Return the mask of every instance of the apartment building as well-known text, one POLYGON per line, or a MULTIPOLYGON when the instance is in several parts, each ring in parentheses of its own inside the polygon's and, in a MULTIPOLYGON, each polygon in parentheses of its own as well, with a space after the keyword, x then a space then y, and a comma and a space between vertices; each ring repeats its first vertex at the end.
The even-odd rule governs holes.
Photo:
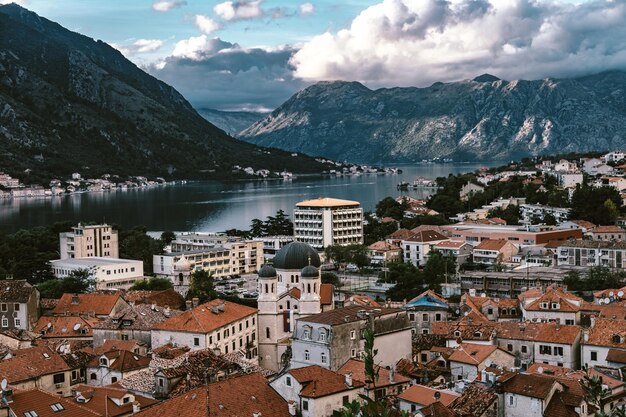
POLYGON ((359 202, 329 198, 319 198, 298 202, 294 211, 294 236, 296 240, 306 243, 319 251, 329 246, 342 245, 363 244, 363 211, 359 202))
POLYGON ((25 280, 21 280, 5 279, 0 282, 0 328, 2 331, 10 329, 17 330, 32 330, 36 324, 39 317, 39 305, 40 295, 39 291, 25 280))
POLYGON ((73 272, 87 270, 95 282, 96 289, 100 290, 113 289, 128 289, 137 281, 144 279, 143 261, 108 257, 85 257, 83 258, 70 258, 54 260, 50 261, 52 271, 56 277, 61 279, 67 277, 73 272))
POLYGON ((504 239, 521 246, 535 245, 546 243, 550 241, 573 239, 581 239, 583 235, 581 229, 574 229, 560 230, 550 226, 525 226, 527 227, 502 225, 486 224, 469 223, 465 224, 458 224, 443 226, 442 227, 448 234, 451 240, 463 241, 477 246, 481 241, 489 239, 494 240, 504 239))
POLYGON ((557 248, 557 262, 559 266, 580 266, 584 267, 599 266, 603 266, 621 269, 626 268, 626 242, 622 241, 610 241, 570 240, 565 242, 557 248))
POLYGON ((520 212, 524 223, 532 224, 534 219, 538 219, 543 222, 547 215, 553 216, 557 223, 565 222, 569 217, 570 209, 568 208, 547 206, 539 204, 520 204, 520 212))
POLYGON ((282 235, 276 235, 274 236, 268 236, 256 237, 252 239, 255 241, 259 241, 263 243, 263 254, 266 260, 271 260, 275 256, 278 251, 288 244, 294 241, 296 239, 292 236, 282 235))
POLYGON ((230 249, 220 246, 183 252, 172 252, 153 256, 153 270, 156 275, 162 277, 168 277, 177 283, 178 281, 182 263, 189 267, 190 271, 201 270, 205 270, 215 278, 221 278, 226 277, 232 274, 231 262, 232 262, 230 249))
POLYGON ((434 230, 423 230, 419 232, 412 235, 412 236, 401 241, 401 246, 405 263, 411 263, 416 266, 424 266, 428 259, 429 254, 435 245, 436 245, 449 240, 447 237, 434 230))
POLYGON ((91 257, 106 257, 119 258, 118 243, 118 232, 108 224, 94 225, 84 225, 80 223, 69 232, 59 234, 60 246, 60 259, 65 259, 91 257))

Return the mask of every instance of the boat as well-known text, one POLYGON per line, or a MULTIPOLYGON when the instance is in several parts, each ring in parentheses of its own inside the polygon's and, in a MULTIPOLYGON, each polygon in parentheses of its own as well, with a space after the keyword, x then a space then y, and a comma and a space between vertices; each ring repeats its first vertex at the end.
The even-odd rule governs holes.
POLYGON ((400 190, 408 190, 409 186, 409 183, 405 181, 403 181, 397 184, 397 189, 400 190))

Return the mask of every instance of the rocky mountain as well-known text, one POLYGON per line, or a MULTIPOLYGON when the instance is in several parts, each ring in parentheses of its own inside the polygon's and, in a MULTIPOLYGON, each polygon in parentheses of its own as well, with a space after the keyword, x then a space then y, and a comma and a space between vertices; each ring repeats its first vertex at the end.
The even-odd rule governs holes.
POLYGON ((197 108, 196 110, 203 118, 232 136, 237 137, 239 133, 249 127, 256 122, 268 115, 268 113, 239 111, 223 111, 207 108, 197 108))
POLYGON ((77 171, 87 175, 109 173, 194 178, 229 175, 233 164, 278 170, 288 169, 298 172, 321 171, 321 165, 311 158, 292 157, 288 152, 262 149, 234 139, 201 117, 174 88, 147 74, 125 58, 120 52, 105 43, 70 31, 15 4, 0 6, 0 169, 21 177, 26 169, 32 179, 43 180, 77 171))
POLYGON ((342 160, 347 159, 357 162, 417 161, 438 157, 447 157, 462 160, 516 158, 529 155, 626 148, 626 72, 613 71, 578 78, 529 81, 505 81, 488 74, 467 81, 448 83, 436 83, 426 88, 395 88, 372 90, 357 82, 321 82, 300 91, 269 115, 241 133, 240 138, 259 145, 269 146, 342 160))

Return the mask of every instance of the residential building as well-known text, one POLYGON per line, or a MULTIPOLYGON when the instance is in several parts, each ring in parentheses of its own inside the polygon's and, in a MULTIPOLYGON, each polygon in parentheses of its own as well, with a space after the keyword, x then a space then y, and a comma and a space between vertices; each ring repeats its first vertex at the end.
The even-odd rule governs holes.
POLYGON ((158 307, 156 304, 152 305, 142 304, 140 305, 131 305, 127 308, 116 314, 96 323, 93 329, 93 341, 94 347, 100 346, 107 341, 113 340, 115 341, 136 340, 145 343, 150 347, 151 341, 151 331, 154 326, 173 317, 179 316, 182 312, 178 310, 173 310, 168 307, 158 307))
POLYGON ((376 378, 375 382, 368 381, 366 373, 364 360, 353 358, 345 363, 337 372, 358 381, 366 381, 364 389, 365 395, 372 399, 379 399, 398 396, 408 388, 412 379, 396 372, 395 365, 384 367, 374 364, 374 371, 376 378))
MULTIPOLYGON (((73 388, 74 393, 71 399, 76 404, 80 405, 83 410, 88 409, 103 417, 123 417, 130 416, 140 411, 148 408, 159 403, 159 401, 143 396, 135 394, 125 389, 110 387, 97 387, 81 384, 73 388)), ((40 413, 40 417, 45 416, 40 413)))
POLYGON ((446 300, 429 289, 411 300, 402 307, 407 310, 409 320, 414 327, 414 331, 419 334, 427 334, 431 332, 431 323, 436 322, 447 321, 449 317, 449 306, 446 300))
POLYGON ((536 219, 543 222, 548 214, 555 219, 557 224, 560 224, 568 219, 571 209, 567 208, 546 206, 539 204, 523 204, 519 205, 523 223, 534 224, 536 219))
POLYGON ((626 158, 626 153, 622 151, 612 151, 602 156, 602 158, 605 163, 614 162, 612 163, 617 163, 621 161, 626 158))
POLYGON ((239 351, 245 352, 247 358, 256 360, 258 354, 256 333, 257 323, 257 309, 219 299, 215 299, 154 325, 151 334, 151 345, 153 349, 170 343, 189 346, 193 350, 211 348, 224 353, 239 351))
POLYGON ((590 328, 584 330, 581 343, 581 364, 588 367, 603 366, 608 366, 610 362, 616 362, 616 358, 623 354, 620 352, 626 351, 626 321, 619 319, 592 318, 590 328))
POLYGON ((497 346, 471 343, 461 343, 456 348, 448 360, 453 380, 458 381, 464 380, 470 382, 476 380, 484 369, 494 366, 500 366, 506 369, 509 369, 515 366, 515 356, 497 346))
POLYGON ((119 292, 113 292, 107 291, 105 292, 98 292, 83 294, 75 294, 65 293, 58 301, 53 311, 53 315, 73 315, 94 316, 100 318, 110 317, 118 314, 129 307, 129 305, 119 292))
POLYGON ((229 250, 231 259, 231 274, 236 275, 256 273, 264 263, 263 243, 258 241, 251 240, 247 241, 240 241, 227 243, 225 246, 229 250))
POLYGON ((443 405, 447 407, 455 400, 461 396, 454 391, 440 390, 418 384, 410 387, 398 396, 398 408, 402 411, 413 414, 423 408, 429 406, 439 400, 443 405))
POLYGON ((84 225, 80 223, 77 226, 72 228, 72 232, 59 233, 60 249, 60 260, 75 258, 100 257, 119 258, 118 241, 118 231, 114 229, 108 224, 94 225, 84 225))
POLYGON ((553 170, 555 171, 564 172, 568 172, 577 171, 578 167, 576 163, 563 159, 562 158, 559 162, 555 163, 553 170))
POLYGON ((115 383, 148 367, 150 363, 150 358, 129 351, 116 349, 102 354, 92 359, 87 365, 87 384, 94 386, 103 386, 115 383))
POLYGON ((294 211, 294 235, 297 240, 308 244, 319 251, 329 246, 338 245, 342 246, 363 243, 363 211, 359 202, 329 198, 319 198, 298 202, 294 211))
MULTIPOLYGON (((460 320, 444 322, 437 322, 432 324, 432 334, 445 338, 446 347, 451 348, 457 348, 461 343, 466 342, 473 344, 488 345, 497 345, 495 340, 497 323, 489 321, 480 315, 474 312, 470 312, 460 320)), ((420 357, 420 362, 427 362, 433 358, 425 357, 420 357)))
POLYGON ((468 243, 460 241, 454 241, 448 240, 437 243, 433 245, 432 249, 442 254, 442 256, 447 257, 453 258, 458 266, 463 264, 469 261, 471 255, 473 250, 473 246, 468 243))
POLYGON ((409 322, 407 312, 399 309, 387 308, 376 309, 372 307, 352 306, 317 314, 298 319, 291 343, 292 351, 291 366, 295 368, 313 365, 318 365, 336 371, 350 359, 360 357, 364 349, 363 330, 369 326, 375 333, 374 347, 378 352, 376 359, 381 366, 392 366, 401 358, 410 358, 412 353, 411 338, 413 326, 409 322))
POLYGON ((622 241, 626 240, 626 230, 618 226, 612 226, 597 226, 593 228, 589 231, 589 234, 594 241, 622 241))
POLYGON ((611 268, 623 269, 626 268, 626 242, 622 241, 604 241, 576 240, 567 240, 557 247, 557 261, 559 266, 581 266, 585 267, 596 266, 605 266, 611 268))
POLYGON ((344 375, 316 365, 293 369, 289 369, 270 382, 270 386, 286 401, 295 405, 298 412, 304 417, 331 417, 334 411, 342 408, 353 401, 361 401, 360 396, 363 392, 365 383, 355 378, 351 375, 344 375))
POLYGON ((582 184, 584 180, 584 175, 580 172, 556 172, 555 175, 557 179, 559 186, 565 189, 572 187, 575 188, 578 184, 582 184))
POLYGON ((556 240, 578 239, 582 239, 582 231, 578 229, 559 230, 551 226, 540 226, 526 227, 502 225, 467 223, 442 226, 449 234, 451 240, 460 240, 475 245, 486 239, 497 240, 504 239, 521 246, 541 244, 556 240))
POLYGON ((89 341, 93 340, 93 326, 98 323, 98 319, 93 317, 69 316, 41 316, 33 330, 42 336, 40 337, 45 340, 56 340, 61 341, 66 340, 71 341, 82 340, 89 341))
POLYGON ((297 319, 332 309, 334 305, 332 284, 321 284, 320 258, 316 250, 303 242, 292 242, 282 248, 273 259, 273 265, 264 265, 259 271, 258 275, 259 295, 258 300, 259 315, 259 355, 260 365, 265 368, 277 371, 287 365, 288 356, 286 352, 290 344, 289 340, 295 328, 295 324, 297 319))
POLYGON ((368 246, 367 251, 370 264, 375 265, 386 265, 389 263, 400 261, 402 260, 402 250, 399 246, 389 243, 385 241, 378 241, 368 246))
POLYGON ((21 280, 5 279, 0 282, 0 328, 2 331, 11 329, 14 330, 32 330, 36 324, 39 317, 39 305, 40 295, 39 291, 25 280, 21 280))
POLYGON ((159 277, 169 278, 173 283, 176 289, 179 287, 188 287, 190 283, 190 276, 193 271, 200 270, 206 271, 213 277, 218 279, 227 277, 232 274, 230 250, 222 246, 215 246, 217 247, 181 252, 172 252, 153 256, 153 271, 159 277))
POLYGON ((105 413, 100 413, 85 407, 81 404, 75 402, 70 399, 34 388, 30 389, 15 391, 7 402, 6 407, 8 416, 32 417, 69 416, 94 417, 103 417, 105 413))
POLYGON ((89 274, 95 281, 95 286, 97 290, 115 289, 128 289, 137 281, 144 279, 143 262, 139 260, 135 260, 107 257, 91 257, 87 258, 73 258, 54 260, 50 261, 51 268, 56 278, 62 279, 67 277, 74 272, 87 270, 89 274))
POLYGON ((292 417, 295 413, 295 406, 291 414, 287 402, 274 390, 270 387, 264 376, 259 373, 252 373, 211 383, 207 385, 187 391, 178 396, 135 414, 136 417, 166 417, 179 416, 212 417, 219 415, 254 417, 268 416, 275 417, 292 417))
POLYGON ((180 252, 199 251, 219 247, 224 247, 228 243, 241 241, 242 238, 219 233, 187 232, 180 233, 176 233, 176 237, 170 244, 170 252, 180 252))
POLYGON ((470 293, 466 293, 461 296, 460 309, 461 314, 477 312, 486 320, 497 322, 508 321, 521 321, 522 315, 517 298, 493 298, 487 297, 485 293, 480 296, 471 295, 470 293))
POLYGON ((463 271, 459 273, 460 286, 462 292, 486 293, 491 296, 503 298, 507 298, 514 297, 532 287, 545 288, 552 285, 563 285, 563 281, 568 271, 567 269, 551 267, 531 267, 533 268, 516 269, 509 271, 463 271))
POLYGON ((488 239, 482 241, 474 247, 472 254, 473 262, 479 264, 494 265, 504 263, 510 263, 513 256, 518 253, 518 247, 510 241, 501 239, 497 240, 492 240, 488 239))
POLYGON ((583 301, 580 297, 568 292, 557 286, 550 286, 544 290, 536 288, 532 288, 522 293, 518 296, 524 320, 543 322, 555 321, 568 325, 580 324, 583 301))
POLYGON ((295 240, 294 236, 280 235, 276 235, 274 236, 270 236, 254 237, 253 240, 256 241, 261 241, 263 244, 263 254, 266 261, 272 260, 276 253, 285 246, 295 240))
POLYGON ((403 251, 404 263, 411 263, 416 266, 423 266, 426 264, 430 252, 436 244, 449 240, 447 237, 433 230, 423 230, 401 241, 401 247, 403 251))

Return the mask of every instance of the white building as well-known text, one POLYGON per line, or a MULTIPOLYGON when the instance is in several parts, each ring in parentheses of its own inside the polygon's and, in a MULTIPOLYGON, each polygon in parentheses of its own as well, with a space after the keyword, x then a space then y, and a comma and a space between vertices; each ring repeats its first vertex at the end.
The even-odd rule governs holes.
POLYGON ((449 238, 433 230, 423 230, 408 238, 401 241, 401 246, 403 253, 404 262, 408 263, 409 262, 416 266, 423 266, 428 259, 428 255, 432 249, 434 245, 449 240, 449 238))
POLYGON ((296 239, 292 236, 282 235, 276 235, 274 236, 268 236, 256 237, 252 239, 255 241, 259 241, 263 243, 263 252, 265 259, 269 261, 275 256, 278 251, 288 244, 294 241, 296 239))
POLYGON ((319 251, 329 246, 342 245, 363 244, 363 211, 359 202, 329 198, 320 198, 312 200, 308 200, 297 203, 294 212, 294 235, 297 240, 308 244, 319 251))
POLYGON ((83 225, 79 222, 78 226, 74 227, 72 232, 59 233, 60 247, 60 259, 95 257, 103 257, 118 258, 119 254, 118 247, 118 232, 109 225, 105 224, 99 225, 83 225))
POLYGON ((571 209, 567 208, 547 206, 539 204, 520 204, 520 210, 522 217, 524 223, 532 223, 532 219, 539 219, 540 221, 544 221, 546 215, 550 215, 554 217, 558 225, 568 219, 571 209))
POLYGON ((112 289, 129 289, 136 281, 144 279, 143 262, 139 260, 135 260, 104 257, 91 257, 87 258, 75 258, 54 260, 50 261, 52 271, 57 278, 67 278, 73 271, 88 270, 92 278, 95 279, 95 286, 97 290, 112 289))
POLYGON ((626 351, 626 321, 600 318, 592 318, 590 328, 583 331, 583 335, 581 343, 581 365, 588 366, 589 368, 597 366, 608 366, 610 361, 606 359, 610 352, 626 351))
POLYGON ((626 158, 626 153, 622 151, 613 151, 606 154, 602 157, 605 163, 613 162, 615 163, 619 162, 625 158, 626 158))

